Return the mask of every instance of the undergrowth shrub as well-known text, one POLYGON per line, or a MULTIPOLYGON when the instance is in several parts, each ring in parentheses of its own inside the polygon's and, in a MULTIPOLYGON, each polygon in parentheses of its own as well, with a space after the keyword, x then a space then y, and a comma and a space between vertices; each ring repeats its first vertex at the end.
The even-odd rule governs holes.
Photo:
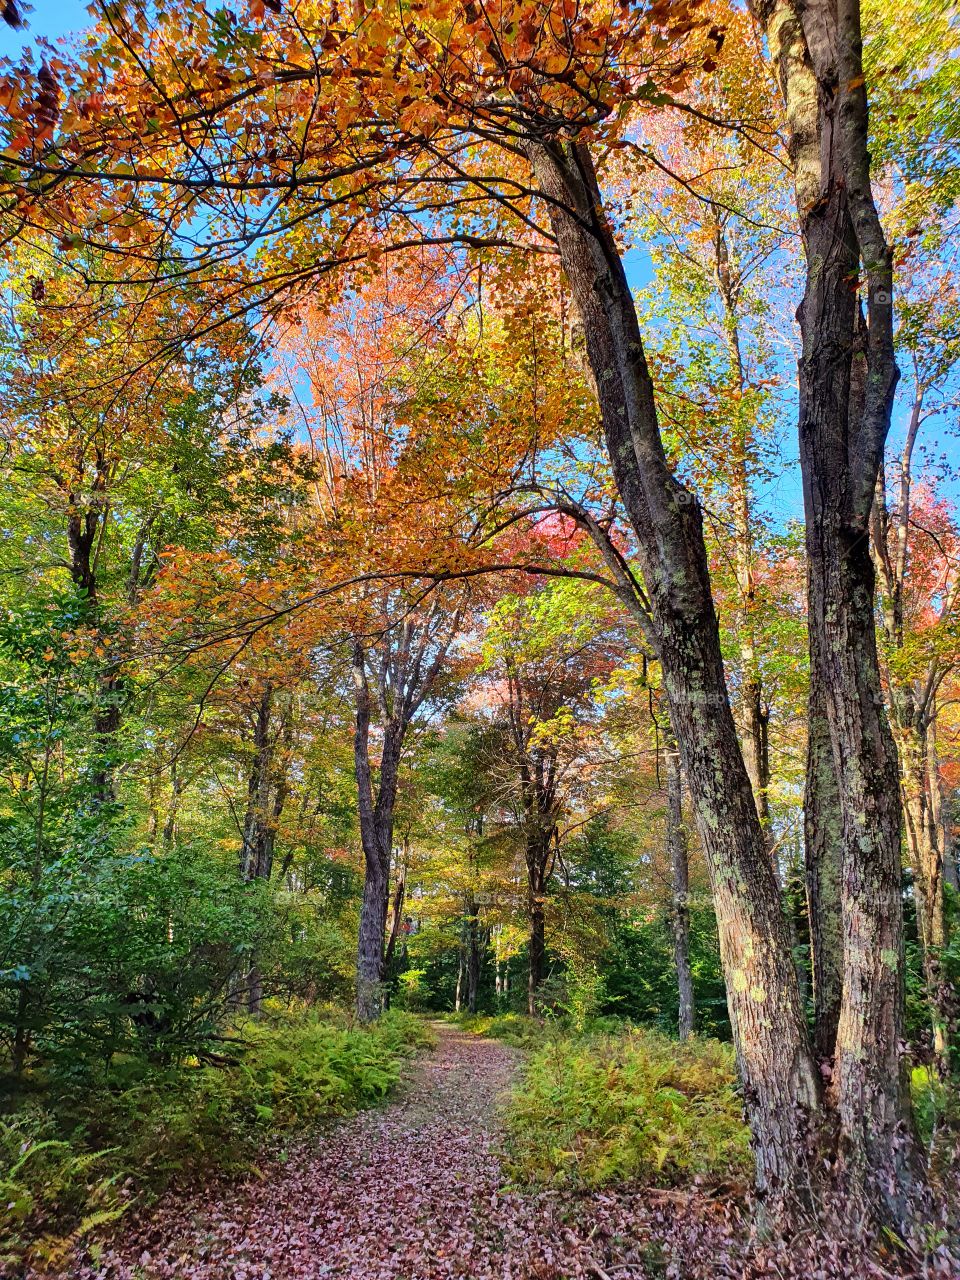
POLYGON ((576 1035, 619 1034, 626 1026, 621 1018, 596 1016, 579 1025, 575 1019, 563 1014, 541 1018, 512 1012, 493 1015, 454 1015, 450 1018, 466 1032, 481 1037, 495 1039, 528 1052, 550 1042, 576 1035))
POLYGON ((525 1183, 565 1182, 595 1186, 611 1180, 639 1180, 651 1184, 668 1185, 693 1178, 726 1182, 749 1178, 751 1167, 749 1140, 736 1089, 732 1053, 715 1041, 695 1040, 682 1044, 652 1032, 632 1030, 616 1035, 557 1038, 544 1044, 531 1055, 508 1112, 508 1168, 512 1178, 525 1183))
POLYGON ((480 1037, 497 1039, 514 1047, 529 1050, 544 1043, 546 1039, 557 1033, 557 1028, 552 1025, 519 1013, 506 1013, 494 1015, 458 1015, 452 1019, 467 1033, 480 1037))
POLYGON ((120 1217, 131 1204, 152 1197, 181 1178, 247 1172, 276 1136, 377 1103, 398 1081, 403 1057, 432 1041, 429 1029, 413 1015, 391 1011, 372 1027, 341 1026, 312 1014, 291 1015, 274 1010, 264 1022, 241 1024, 216 1064, 192 1059, 178 1065, 159 1065, 143 1059, 120 1059, 81 1088, 53 1080, 46 1087, 34 1080, 34 1099, 0 1119, 0 1269, 27 1258, 55 1265, 78 1240, 120 1217))

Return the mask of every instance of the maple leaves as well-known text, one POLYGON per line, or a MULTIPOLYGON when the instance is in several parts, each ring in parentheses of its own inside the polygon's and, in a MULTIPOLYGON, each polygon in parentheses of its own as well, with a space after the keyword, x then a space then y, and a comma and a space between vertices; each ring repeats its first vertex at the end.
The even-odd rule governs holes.
POLYGON ((615 131, 631 105, 657 96, 722 40, 722 30, 688 0, 637 9, 571 0, 540 6, 520 0, 483 6, 451 0, 444 4, 389 5, 368 13, 363 6, 313 3, 286 9, 208 12, 197 4, 162 10, 153 21, 139 4, 111 5, 83 58, 45 63, 37 81, 27 66, 7 68, 3 100, 9 124, 6 183, 0 194, 11 217, 53 230, 65 245, 92 243, 119 257, 128 276, 157 283, 188 271, 199 283, 207 276, 208 301, 218 315, 256 303, 273 309, 287 290, 321 280, 335 263, 348 272, 403 243, 439 238, 471 247, 543 242, 544 230, 532 215, 530 179, 516 149, 528 133, 615 131))

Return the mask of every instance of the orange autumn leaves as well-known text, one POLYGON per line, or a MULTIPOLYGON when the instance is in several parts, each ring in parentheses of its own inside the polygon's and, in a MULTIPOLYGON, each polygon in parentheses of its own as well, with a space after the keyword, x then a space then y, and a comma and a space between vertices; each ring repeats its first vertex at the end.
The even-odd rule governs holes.
POLYGON ((488 598, 496 566, 513 565, 521 576, 507 574, 499 584, 522 581, 522 569, 561 558, 523 519, 525 483, 539 459, 593 414, 587 391, 567 360, 559 308, 549 280, 541 282, 536 300, 489 273, 483 281, 442 250, 422 250, 385 261, 367 288, 328 310, 306 303, 290 305, 270 332, 270 383, 287 407, 269 429, 287 435, 286 499, 274 509, 279 543, 271 558, 252 563, 236 551, 236 530, 224 527, 219 551, 170 553, 150 607, 153 644, 191 646, 206 664, 227 662, 260 651, 308 653, 312 647, 366 629, 369 602, 379 590, 403 589, 418 593, 445 578, 469 579, 474 602, 488 598))
POLYGON ((51 59, 39 74, 28 64, 1 68, 0 91, 7 123, 1 205, 18 224, 50 230, 67 248, 93 243, 120 256, 129 275, 146 283, 188 278, 209 290, 222 314, 251 305, 250 289, 261 307, 283 305, 282 293, 324 276, 332 264, 362 271, 369 255, 436 236, 472 245, 537 241, 543 230, 522 157, 523 139, 530 131, 613 138, 633 104, 662 102, 663 94, 681 90, 690 71, 712 66, 724 31, 697 0, 659 0, 645 7, 591 0, 554 0, 549 4, 447 0, 368 6, 304 0, 299 3, 209 10, 194 2, 156 9, 133 3, 110 5, 76 57, 51 59))

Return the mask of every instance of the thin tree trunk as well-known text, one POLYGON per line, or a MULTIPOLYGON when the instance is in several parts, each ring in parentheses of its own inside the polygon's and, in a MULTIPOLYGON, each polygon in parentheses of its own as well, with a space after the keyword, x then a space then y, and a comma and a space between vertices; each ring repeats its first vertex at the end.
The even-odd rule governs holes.
POLYGON ((255 711, 253 745, 254 755, 248 782, 248 796, 240 854, 240 871, 242 879, 250 881, 262 875, 265 837, 267 832, 270 795, 272 753, 271 722, 273 703, 273 687, 268 681, 264 687, 255 711))
POLYGON ((389 972, 395 954, 403 923, 403 914, 405 898, 407 866, 407 841, 404 840, 403 854, 397 863, 394 887, 389 915, 390 915, 387 944, 385 949, 384 966, 385 972, 389 972))
POLYGON ((944 883, 956 892, 959 888, 957 861, 951 849, 949 825, 946 816, 943 794, 943 787, 939 765, 939 752, 937 740, 937 709, 935 694, 927 728, 927 757, 930 803, 931 809, 931 820, 938 834, 942 856, 944 883))
MULTIPOLYGON (((118 734, 121 721, 122 678, 116 660, 108 657, 97 671, 93 731, 94 755, 91 772, 91 792, 98 806, 107 806, 115 801, 114 773, 118 734)), ((99 629, 102 621, 97 577, 96 554, 106 515, 106 506, 102 501, 82 512, 77 508, 72 509, 67 522, 67 537, 70 555, 70 573, 75 586, 85 595, 84 612, 89 627, 99 629)), ((105 482, 102 459, 98 459, 97 473, 91 487, 93 494, 101 493, 105 482)), ((70 502, 77 502, 77 495, 70 494, 70 502)))
POLYGON ((929 788, 930 782, 926 732, 912 725, 898 733, 901 787, 907 854, 913 871, 918 928, 922 949, 927 999, 930 1008, 934 1054, 944 1069, 948 1069, 948 1034, 953 1011, 953 991, 943 969, 942 957, 948 941, 943 853, 939 842, 940 831, 933 817, 929 788))
POLYGON ((11 1062, 13 1076, 19 1079, 23 1073, 30 1047, 30 1033, 27 1023, 27 1017, 29 1006, 29 994, 26 982, 21 982, 18 991, 16 1020, 11 1062))
POLYGON ((178 766, 178 762, 175 759, 171 767, 171 791, 161 838, 161 842, 163 850, 171 850, 176 837, 180 802, 187 784, 178 766))
POLYGON ((669 741, 665 751, 668 802, 667 823, 667 840, 672 872, 672 904, 671 919, 679 1001, 678 1028, 680 1039, 685 1040, 696 1031, 694 995, 689 949, 690 929, 688 843, 682 808, 682 777, 679 754, 675 742, 669 741))
POLYGON ((471 901, 467 918, 467 1007, 470 1014, 477 1013, 478 994, 481 966, 481 953, 478 909, 476 903, 471 901))
POLYGON ((546 974, 545 920, 542 891, 531 889, 528 906, 529 922, 528 945, 528 1014, 532 1017, 538 1013, 538 995, 546 974))
POLYGON ((458 950, 458 968, 457 981, 455 990, 454 1013, 460 1013, 462 1009, 462 1000, 466 967, 465 960, 465 950, 462 936, 458 950))
POLYGON ((374 1021, 383 1010, 385 990, 385 933, 388 909, 390 865, 393 839, 393 822, 402 745, 406 726, 402 719, 389 720, 384 729, 379 782, 375 801, 369 747, 370 725, 370 697, 362 648, 356 643, 353 652, 353 670, 356 700, 356 716, 354 740, 354 760, 358 794, 359 821, 365 869, 358 938, 356 1010, 360 1022, 374 1021))

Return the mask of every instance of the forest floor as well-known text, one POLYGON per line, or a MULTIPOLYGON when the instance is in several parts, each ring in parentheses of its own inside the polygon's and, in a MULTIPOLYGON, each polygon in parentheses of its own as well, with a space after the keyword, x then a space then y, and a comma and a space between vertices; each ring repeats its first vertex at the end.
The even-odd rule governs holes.
POLYGON ((89 1280, 316 1280, 325 1277, 355 1280, 537 1280, 598 1275, 596 1242, 568 1219, 569 1211, 549 1196, 524 1195, 506 1189, 496 1149, 500 1134, 498 1108, 518 1068, 518 1055, 512 1048, 440 1025, 438 1048, 416 1060, 400 1092, 385 1106, 360 1113, 288 1146, 282 1161, 264 1167, 262 1177, 192 1196, 169 1196, 138 1221, 127 1220, 96 1261, 70 1274, 89 1280))
POLYGON ((519 1055, 509 1047, 441 1024, 437 1049, 413 1062, 407 1081, 389 1103, 298 1139, 276 1161, 266 1162, 258 1178, 171 1194, 137 1218, 124 1219, 115 1237, 83 1265, 74 1265, 56 1280, 519 1280, 748 1280, 888 1276, 887 1270, 855 1266, 851 1257, 827 1256, 812 1242, 785 1252, 756 1246, 733 1199, 692 1188, 688 1191, 621 1186, 597 1191, 521 1191, 507 1186, 497 1150, 501 1140, 500 1107, 519 1067, 519 1055))

